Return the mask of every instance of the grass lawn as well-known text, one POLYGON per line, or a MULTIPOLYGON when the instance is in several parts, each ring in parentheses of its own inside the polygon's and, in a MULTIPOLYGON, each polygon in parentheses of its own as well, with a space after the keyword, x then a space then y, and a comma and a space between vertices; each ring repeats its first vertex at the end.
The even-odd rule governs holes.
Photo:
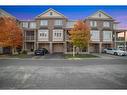
POLYGON ((65 59, 72 58, 94 58, 99 57, 91 54, 79 54, 74 56, 71 54, 65 54, 65 59))

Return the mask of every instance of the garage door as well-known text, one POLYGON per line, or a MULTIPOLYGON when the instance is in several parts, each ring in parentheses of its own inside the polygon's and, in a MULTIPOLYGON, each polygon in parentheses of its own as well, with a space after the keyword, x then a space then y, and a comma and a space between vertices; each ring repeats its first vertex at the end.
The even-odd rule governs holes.
POLYGON ((53 52, 56 53, 60 53, 64 52, 63 44, 53 44, 53 52))
POLYGON ((41 44, 39 44, 39 48, 46 48, 49 52, 49 44, 45 43, 41 44))

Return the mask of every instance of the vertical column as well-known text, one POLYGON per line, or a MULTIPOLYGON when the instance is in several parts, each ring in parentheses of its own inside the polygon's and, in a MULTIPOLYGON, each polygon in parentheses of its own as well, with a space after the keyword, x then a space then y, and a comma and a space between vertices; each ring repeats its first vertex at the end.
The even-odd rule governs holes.
POLYGON ((34 30, 34 50, 36 50, 37 49, 36 44, 37 40, 36 42, 36 30, 34 30))
POLYGON ((124 50, 126 50, 126 31, 124 31, 124 50))
POLYGON ((102 42, 100 42, 99 45, 99 53, 102 53, 102 42))
POLYGON ((36 43, 36 47, 38 50, 39 46, 39 43, 37 41, 36 43))
POLYGON ((23 38, 22 47, 22 51, 25 50, 25 31, 23 29, 23 35, 22 40, 23 38))
POLYGON ((114 38, 114 47, 117 48, 116 43, 116 39, 117 35, 115 30, 115 32, 114 35, 115 33, 114 38))
POLYGON ((64 45, 64 54, 68 53, 67 52, 67 42, 65 42, 64 45))
POLYGON ((50 47, 49 45, 50 51, 51 55, 53 53, 52 48, 52 43, 50 41, 50 47))
POLYGON ((23 50, 27 50, 26 47, 26 31, 22 31, 24 32, 23 39, 23 50))

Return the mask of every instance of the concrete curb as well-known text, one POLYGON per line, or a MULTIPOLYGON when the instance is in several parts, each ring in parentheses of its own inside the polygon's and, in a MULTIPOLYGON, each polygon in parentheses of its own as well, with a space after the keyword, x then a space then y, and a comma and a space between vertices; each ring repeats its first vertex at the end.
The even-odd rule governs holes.
POLYGON ((43 59, 39 58, 41 59, 31 58, 0 58, 0 59, 4 60, 8 59, 7 60, 9 59, 10 60, 18 59, 16 60, 88 60, 92 59, 90 60, 97 59, 116 59, 114 58, 106 58, 100 57, 102 58, 98 57, 100 58, 74 58, 62 59, 43 59))

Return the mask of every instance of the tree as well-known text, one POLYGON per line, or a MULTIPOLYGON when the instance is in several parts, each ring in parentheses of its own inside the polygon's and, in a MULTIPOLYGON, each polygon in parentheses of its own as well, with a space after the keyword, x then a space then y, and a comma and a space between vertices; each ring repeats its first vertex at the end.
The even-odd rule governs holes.
POLYGON ((18 48, 22 46, 22 32, 18 24, 17 25, 17 21, 15 19, 8 17, 0 17, 0 47, 11 47, 12 51, 12 53, 14 53, 17 47, 18 48))
POLYGON ((70 32, 69 30, 70 36, 69 35, 70 41, 73 45, 73 56, 75 56, 75 48, 81 48, 79 49, 87 48, 87 50, 88 50, 90 38, 90 30, 86 23, 85 23, 82 21, 77 21, 73 28, 71 30, 70 32))

